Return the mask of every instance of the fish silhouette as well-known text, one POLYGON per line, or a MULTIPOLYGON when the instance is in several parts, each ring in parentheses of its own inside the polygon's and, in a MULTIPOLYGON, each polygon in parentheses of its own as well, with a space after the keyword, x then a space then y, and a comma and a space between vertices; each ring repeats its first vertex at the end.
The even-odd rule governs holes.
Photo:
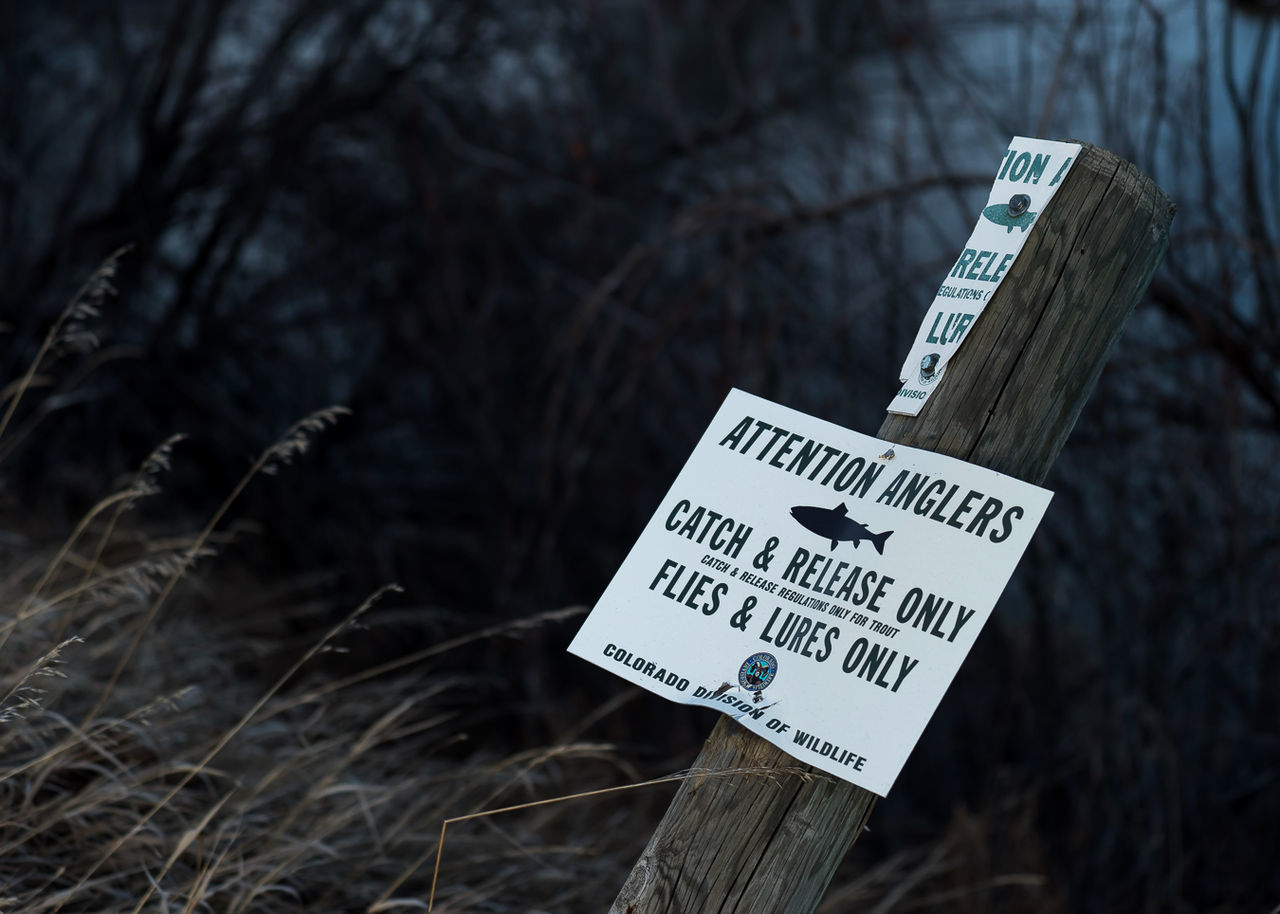
POLYGON ((1011 215, 1009 204, 999 203, 986 207, 982 212, 982 216, 995 224, 1007 227, 1007 232, 1011 233, 1015 227, 1021 228, 1024 233, 1033 225, 1037 212, 1024 211, 1017 215, 1011 215))
POLYGON ((812 506, 795 506, 790 509, 793 518, 808 530, 826 539, 830 539, 832 551, 842 541, 850 541, 856 549, 861 540, 869 540, 878 553, 883 555, 885 541, 893 531, 886 531, 876 534, 871 533, 865 524, 860 523, 848 517, 846 507, 843 503, 831 509, 812 506))

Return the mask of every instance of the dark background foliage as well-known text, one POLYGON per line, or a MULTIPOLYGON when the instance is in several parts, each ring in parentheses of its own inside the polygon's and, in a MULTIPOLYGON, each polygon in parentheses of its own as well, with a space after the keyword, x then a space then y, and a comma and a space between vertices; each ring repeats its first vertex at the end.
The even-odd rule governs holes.
MULTIPOLYGON (((44 396, 1 445, 9 501, 35 519, 74 516, 171 432, 186 431, 167 507, 206 515, 259 451, 302 413, 339 401, 355 410, 301 467, 246 494, 243 528, 223 560, 283 582, 290 597, 340 608, 387 579, 407 585, 409 605, 369 637, 380 655, 454 628, 595 599, 727 390, 734 385, 868 433, 877 427, 920 314, 965 236, 1011 134, 1090 140, 1132 159, 1180 205, 1169 255, 1050 479, 1055 504, 1000 607, 859 852, 871 855, 940 830, 956 808, 998 809, 1017 796, 1053 885, 1076 910, 1257 910, 1277 902, 1280 616, 1275 612, 1280 394, 1280 28, 1275 4, 1188 0, 1071 3, 621 0, 326 0, 50 2, 0 5, 0 307, 9 330, 4 377, 20 374, 54 315, 99 260, 123 244, 118 300, 100 321, 101 349, 57 363, 44 396)), ((512 739, 553 737, 621 685, 562 655, 569 630, 474 659, 521 724, 512 739)), ((595 727, 646 761, 685 764, 709 718, 641 697, 595 727)), ((210 611, 270 614, 271 606, 222 605, 210 611)))

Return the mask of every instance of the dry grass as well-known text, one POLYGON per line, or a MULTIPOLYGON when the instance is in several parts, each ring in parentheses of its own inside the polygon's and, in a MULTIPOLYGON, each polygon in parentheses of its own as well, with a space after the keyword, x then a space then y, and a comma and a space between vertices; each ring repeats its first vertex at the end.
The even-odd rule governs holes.
MULTIPOLYGON (((101 500, 64 543, 13 569, 2 587, 9 612, 0 622, 6 672, 0 679, 0 908, 28 911, 160 911, 387 910, 425 906, 441 820, 496 805, 568 792, 574 785, 625 778, 607 746, 578 743, 504 756, 477 745, 462 755, 470 681, 425 671, 426 661, 480 638, 511 636, 581 610, 553 612, 444 641, 382 666, 332 679, 310 670, 317 657, 362 637, 361 622, 384 590, 321 635, 273 684, 235 674, 235 667, 255 646, 215 621, 185 612, 179 592, 197 557, 207 555, 229 498, 202 531, 187 539, 162 543, 131 534, 112 544, 123 523, 119 508, 157 491, 154 457, 126 488, 101 500)), ((617 850, 579 810, 543 810, 451 836, 450 865, 441 878, 442 910, 524 910, 530 896, 552 900, 546 910, 571 910, 601 879, 599 858, 617 850), (521 900, 501 900, 517 885, 521 900)), ((303 446, 298 432, 314 433, 337 415, 332 412, 306 420, 260 458, 244 481, 303 446)))
MULTIPOLYGON (((292 461, 346 411, 333 407, 304 418, 264 451, 197 534, 161 542, 128 525, 130 507, 159 493, 177 438, 161 445, 130 480, 90 509, 59 545, 14 550, 0 581, 0 804, 0 910, 126 912, 364 911, 425 908, 441 822, 446 818, 635 776, 618 765, 608 746, 577 742, 512 755, 466 744, 465 706, 476 690, 468 679, 429 672, 426 661, 482 638, 511 637, 582 610, 550 612, 439 642, 398 660, 338 678, 314 670, 316 658, 362 638, 363 620, 388 586, 323 634, 275 681, 236 673, 257 650, 253 636, 230 629, 206 612, 192 613, 182 587, 216 589, 219 531, 243 489, 292 461)), ((611 813, 576 805, 517 814, 451 836, 450 865, 441 875, 438 910, 527 910, 587 908, 626 875, 619 869, 645 836, 608 823, 611 813)), ((62 352, 89 339, 85 325, 111 293, 117 254, 92 276, 51 329, 26 373, 5 389, 0 434, 18 427, 22 404, 62 352)))

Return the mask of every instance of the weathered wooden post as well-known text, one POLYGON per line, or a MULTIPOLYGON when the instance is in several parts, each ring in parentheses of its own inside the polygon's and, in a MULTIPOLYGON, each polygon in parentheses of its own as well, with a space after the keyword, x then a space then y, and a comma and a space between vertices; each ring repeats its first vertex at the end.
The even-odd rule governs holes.
MULTIPOLYGON (((1049 207, 947 371, 947 377, 916 417, 889 415, 877 436, 902 444, 929 449, 1038 484, 1047 474, 1094 386, 1110 350, 1164 255, 1173 208, 1167 196, 1147 177, 1109 151, 1086 144, 1049 207)), ((790 914, 815 910, 837 866, 867 823, 876 795, 811 769, 815 778, 780 771, 775 780, 729 775, 685 780, 612 907, 613 914, 711 914, 790 914)), ((799 763, 782 750, 722 716, 693 766, 699 769, 797 768, 799 763)))

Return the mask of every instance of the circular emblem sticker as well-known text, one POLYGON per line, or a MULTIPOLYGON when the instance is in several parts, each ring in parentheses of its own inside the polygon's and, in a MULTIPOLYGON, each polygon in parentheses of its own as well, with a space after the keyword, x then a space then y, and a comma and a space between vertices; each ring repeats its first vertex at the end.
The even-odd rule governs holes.
POLYGON ((747 690, 758 693, 766 688, 774 680, 779 666, 776 657, 770 653, 760 652, 752 655, 745 660, 740 668, 738 677, 740 686, 747 690))

